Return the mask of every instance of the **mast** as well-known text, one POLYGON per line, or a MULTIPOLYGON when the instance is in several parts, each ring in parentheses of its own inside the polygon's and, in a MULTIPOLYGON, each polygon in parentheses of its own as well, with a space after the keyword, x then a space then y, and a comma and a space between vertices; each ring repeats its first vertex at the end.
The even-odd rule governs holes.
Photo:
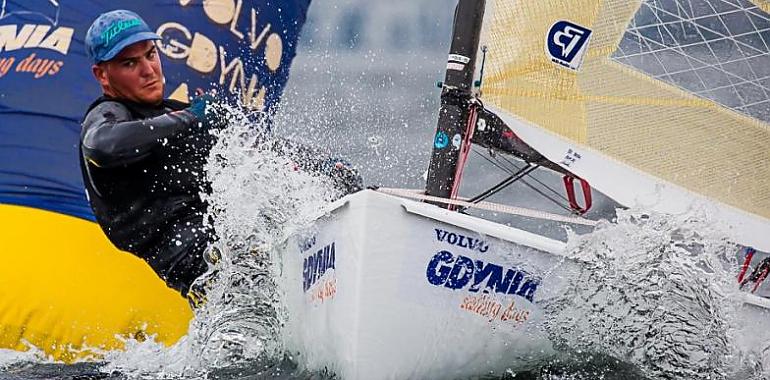
MULTIPOLYGON (((472 98, 472 93, 476 60, 486 0, 459 0, 455 13, 452 39, 446 73, 441 96, 441 103, 431 159, 427 176, 426 195, 448 198, 455 185, 455 175, 457 171, 461 144, 465 139, 465 131, 469 113, 469 102, 472 98)), ((439 203, 443 208, 450 205, 439 203)))

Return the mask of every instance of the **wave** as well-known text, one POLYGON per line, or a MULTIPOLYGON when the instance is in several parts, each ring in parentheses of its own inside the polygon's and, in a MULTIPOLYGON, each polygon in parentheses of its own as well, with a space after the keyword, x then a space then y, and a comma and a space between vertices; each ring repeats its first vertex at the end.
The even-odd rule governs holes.
POLYGON ((570 259, 583 263, 574 275, 569 291, 545 303, 546 314, 551 314, 544 327, 557 348, 566 351, 591 352, 609 356, 637 366, 645 376, 654 379, 694 379, 761 378, 768 374, 762 370, 761 354, 741 342, 741 327, 742 298, 735 277, 737 270, 736 253, 740 248, 729 240, 720 224, 708 218, 707 208, 695 208, 686 214, 670 215, 649 213, 639 210, 619 210, 615 223, 603 222, 591 233, 571 236, 568 245, 570 259))

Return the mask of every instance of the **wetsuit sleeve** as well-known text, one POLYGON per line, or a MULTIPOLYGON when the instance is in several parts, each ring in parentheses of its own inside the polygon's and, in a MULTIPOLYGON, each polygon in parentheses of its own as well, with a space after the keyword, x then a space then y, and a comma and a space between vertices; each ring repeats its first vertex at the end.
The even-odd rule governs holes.
POLYGON ((272 150, 283 156, 287 157, 293 161, 297 166, 303 170, 311 172, 322 172, 328 163, 332 158, 328 153, 320 150, 282 137, 274 136, 271 140, 269 147, 272 150))
POLYGON ((153 149, 166 143, 170 140, 190 134, 197 121, 193 115, 185 110, 172 112, 152 118, 141 120, 134 120, 129 110, 121 104, 116 102, 105 102, 100 104, 88 113, 83 124, 83 131, 81 143, 85 159, 99 167, 112 167, 124 165, 139 161, 150 155, 153 149))
POLYGON ((352 193, 363 189, 363 181, 357 169, 342 159, 332 157, 327 152, 280 137, 274 137, 270 149, 282 155, 287 157, 297 164, 302 170, 330 176, 337 186, 348 193, 352 193), (333 165, 338 162, 342 162, 346 165, 341 168, 335 168, 333 165))

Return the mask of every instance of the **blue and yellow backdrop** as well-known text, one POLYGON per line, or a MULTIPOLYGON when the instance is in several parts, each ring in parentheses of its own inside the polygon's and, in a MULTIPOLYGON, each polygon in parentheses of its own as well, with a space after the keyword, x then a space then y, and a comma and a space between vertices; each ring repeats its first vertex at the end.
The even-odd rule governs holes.
POLYGON ((0 21, 0 259, 0 348, 25 350, 34 345, 57 360, 70 361, 93 355, 98 350, 121 348, 121 337, 143 337, 154 334, 156 340, 170 345, 186 333, 192 314, 186 300, 165 285, 143 261, 112 246, 95 222, 84 191, 78 160, 80 122, 88 105, 100 95, 83 43, 88 26, 101 13, 115 9, 128 9, 139 13, 163 38, 158 44, 166 78, 167 96, 186 101, 195 88, 216 89, 252 109, 269 112, 281 96, 310 0, 161 0, 149 1, 105 0, 2 0, 0 21))

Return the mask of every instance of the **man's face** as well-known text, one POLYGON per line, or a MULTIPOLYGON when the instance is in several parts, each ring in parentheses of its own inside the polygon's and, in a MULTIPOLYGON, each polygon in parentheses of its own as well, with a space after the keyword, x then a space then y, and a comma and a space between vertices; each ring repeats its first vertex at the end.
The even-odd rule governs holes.
POLYGON ((159 104, 163 99, 164 87, 161 63, 154 43, 148 39, 130 45, 123 49, 119 54, 109 61, 97 64, 92 67, 94 75, 100 83, 105 94, 111 97, 147 104, 159 104))

